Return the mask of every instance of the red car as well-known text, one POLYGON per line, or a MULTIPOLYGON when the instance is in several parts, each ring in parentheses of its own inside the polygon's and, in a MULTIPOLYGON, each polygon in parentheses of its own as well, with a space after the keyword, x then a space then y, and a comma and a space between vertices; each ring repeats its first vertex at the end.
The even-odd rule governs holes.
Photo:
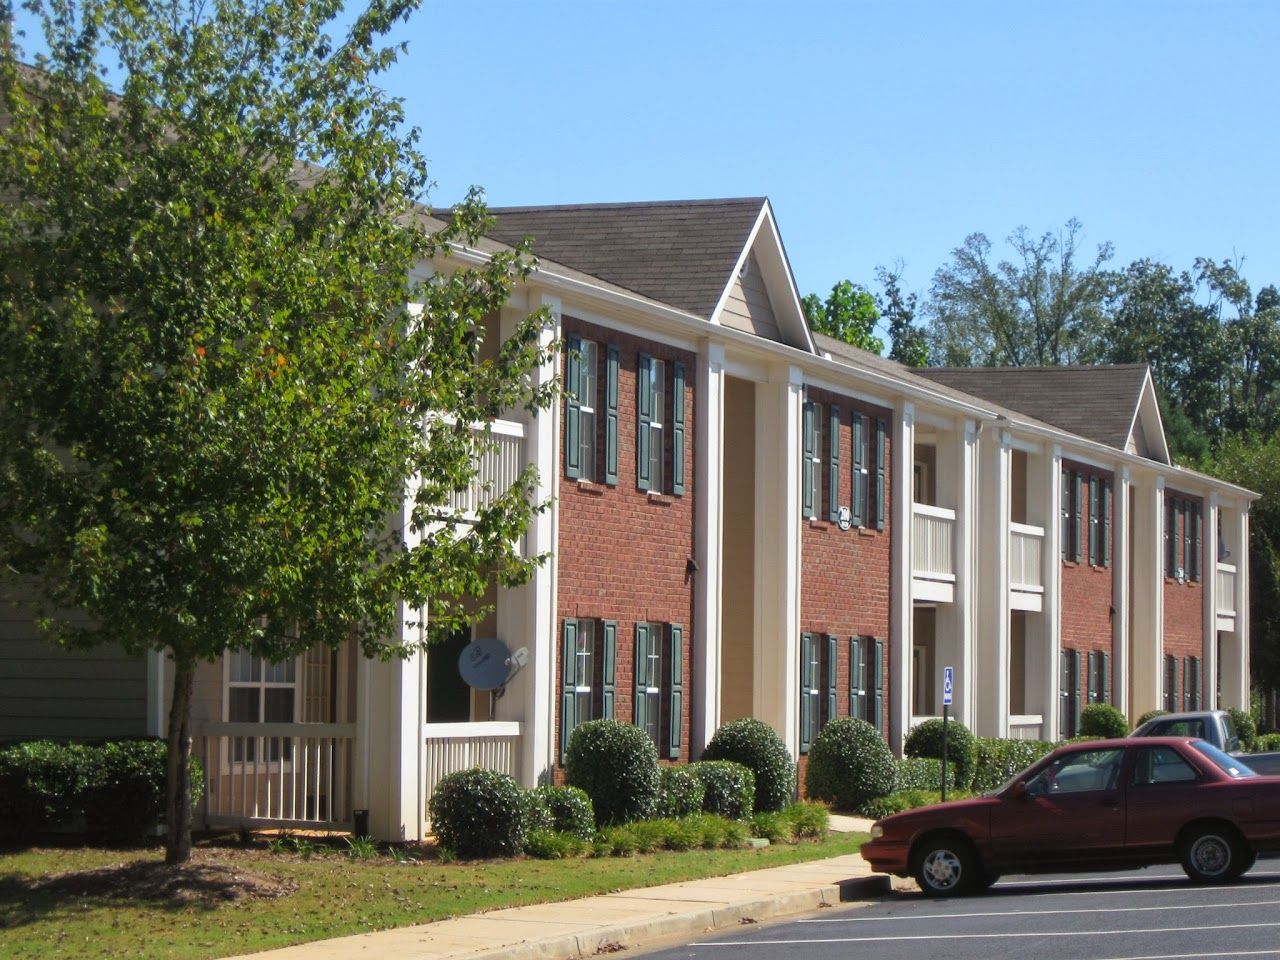
POLYGON ((1004 872, 1031 873, 1130 868, 1177 861, 1193 881, 1209 883, 1231 881, 1250 868, 1259 853, 1280 850, 1280 777, 1258 776, 1241 761, 1198 739, 1158 737, 1086 742, 1061 747, 990 795, 906 811, 878 821, 860 852, 876 871, 915 878, 926 895, 949 896, 987 888, 1004 872))

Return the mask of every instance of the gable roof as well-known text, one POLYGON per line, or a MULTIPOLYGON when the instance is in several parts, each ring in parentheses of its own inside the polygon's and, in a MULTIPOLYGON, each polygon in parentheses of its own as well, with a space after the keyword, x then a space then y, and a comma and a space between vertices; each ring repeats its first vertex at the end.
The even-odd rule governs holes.
POLYGON ((1079 436, 1121 450, 1127 450, 1149 377, 1146 364, 1101 366, 941 368, 922 368, 915 372, 924 378, 1032 417, 1079 436))
POLYGON ((717 200, 498 207, 487 211, 496 220, 487 237, 511 246, 528 236, 534 237, 534 254, 709 320, 714 315, 767 200, 759 197, 717 200))

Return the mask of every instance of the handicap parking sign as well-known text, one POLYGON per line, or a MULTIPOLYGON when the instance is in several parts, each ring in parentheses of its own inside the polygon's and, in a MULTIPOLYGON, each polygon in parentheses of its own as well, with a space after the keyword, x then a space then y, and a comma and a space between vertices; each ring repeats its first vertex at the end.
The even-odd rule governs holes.
POLYGON ((943 706, 951 706, 953 702, 953 667, 947 665, 943 672, 943 706))

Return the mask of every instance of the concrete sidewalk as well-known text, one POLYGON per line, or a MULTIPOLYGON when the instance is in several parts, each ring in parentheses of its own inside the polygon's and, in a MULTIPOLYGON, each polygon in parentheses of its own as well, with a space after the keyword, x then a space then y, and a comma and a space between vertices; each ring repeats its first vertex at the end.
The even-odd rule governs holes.
MULTIPOLYGON (((250 955, 257 960, 341 960, 355 956, 396 960, 555 960, 592 956, 676 936, 697 934, 757 920, 817 909, 825 905, 879 895, 890 890, 889 877, 873 873, 859 855, 849 855, 739 874, 632 890, 573 901, 510 908, 425 924, 316 942, 250 955)), ((871 821, 832 816, 831 828, 838 831, 868 831, 871 821)))

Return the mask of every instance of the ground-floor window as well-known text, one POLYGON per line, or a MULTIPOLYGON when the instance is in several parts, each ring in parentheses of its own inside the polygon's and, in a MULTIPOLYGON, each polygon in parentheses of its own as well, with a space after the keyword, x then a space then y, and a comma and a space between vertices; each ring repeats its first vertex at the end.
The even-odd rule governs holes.
MULTIPOLYGON (((290 723, 295 721, 298 701, 298 669, 296 658, 272 663, 247 651, 235 651, 228 654, 228 670, 226 715, 228 722, 259 723, 290 723)), ((237 762, 254 762, 257 758, 257 740, 249 737, 235 737, 232 759, 237 762)), ((285 738, 268 738, 267 760, 288 759, 291 743, 285 738)))

